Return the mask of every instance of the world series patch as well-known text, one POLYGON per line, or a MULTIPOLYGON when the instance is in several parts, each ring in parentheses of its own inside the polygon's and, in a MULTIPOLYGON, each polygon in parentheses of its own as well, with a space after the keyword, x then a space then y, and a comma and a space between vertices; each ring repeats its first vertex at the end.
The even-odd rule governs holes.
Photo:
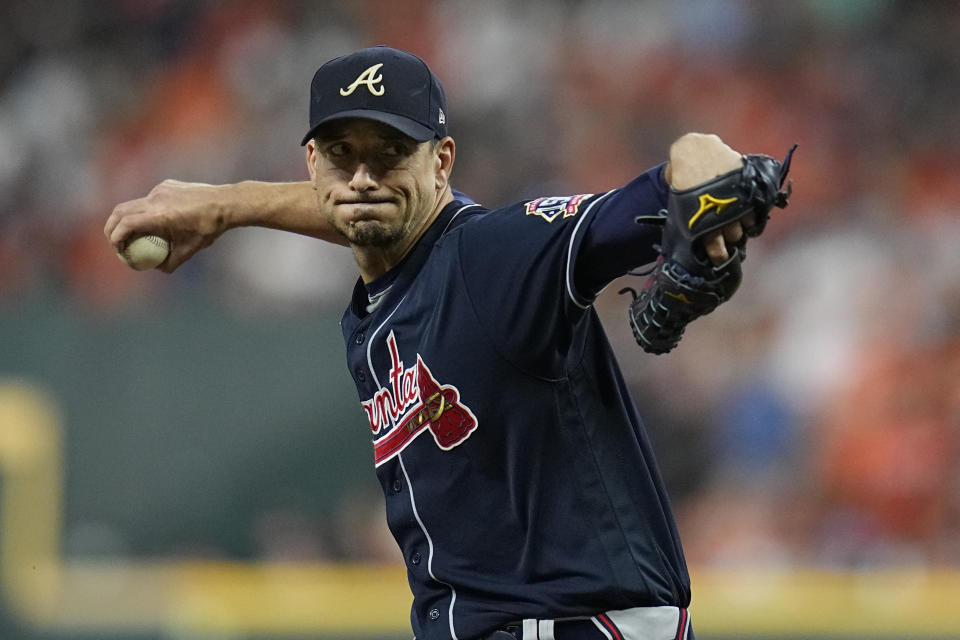
POLYGON ((558 217, 562 215, 562 218, 568 218, 576 215, 583 200, 592 196, 594 194, 581 194, 569 196, 564 196, 542 197, 526 203, 526 215, 536 215, 551 223, 558 217))

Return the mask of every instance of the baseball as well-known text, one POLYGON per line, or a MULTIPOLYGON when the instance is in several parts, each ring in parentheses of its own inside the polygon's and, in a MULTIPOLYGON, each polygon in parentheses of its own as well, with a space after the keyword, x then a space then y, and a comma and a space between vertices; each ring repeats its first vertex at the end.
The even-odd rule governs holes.
POLYGON ((154 235, 142 235, 134 238, 127 243, 122 253, 116 254, 124 263, 136 270, 147 270, 159 266, 168 256, 170 248, 169 242, 164 238, 154 235))

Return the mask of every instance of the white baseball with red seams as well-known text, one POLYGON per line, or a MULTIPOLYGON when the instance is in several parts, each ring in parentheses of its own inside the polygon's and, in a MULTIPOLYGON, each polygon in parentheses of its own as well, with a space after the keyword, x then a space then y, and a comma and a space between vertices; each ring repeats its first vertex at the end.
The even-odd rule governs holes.
POLYGON ((136 270, 147 270, 155 268, 164 262, 169 254, 171 244, 165 239, 155 235, 143 235, 135 238, 128 242, 121 253, 116 254, 124 263, 136 270))

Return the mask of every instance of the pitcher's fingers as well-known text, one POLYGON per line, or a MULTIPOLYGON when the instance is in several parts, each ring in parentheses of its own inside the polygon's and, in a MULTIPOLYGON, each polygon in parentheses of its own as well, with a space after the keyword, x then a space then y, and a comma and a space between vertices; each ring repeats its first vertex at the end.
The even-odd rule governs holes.
POLYGON ((704 237, 703 240, 704 248, 709 258, 715 265, 719 265, 726 261, 729 257, 722 231, 718 230, 704 237))
POLYGON ((104 234, 108 239, 112 239, 113 231, 124 217, 133 213, 138 210, 137 200, 134 200, 121 203, 115 206, 107 220, 104 227, 104 234))
POLYGON ((184 262, 186 258, 178 258, 174 250, 172 250, 163 263, 155 268, 165 273, 172 273, 184 262))
POLYGON ((109 240, 114 247, 118 250, 122 249, 125 242, 133 235, 140 235, 154 233, 158 235, 165 236, 157 222, 154 216, 144 213, 128 213, 119 218, 110 233, 109 240))
POLYGON ((740 219, 743 228, 745 232, 752 237, 758 236, 760 231, 757 227, 757 219, 755 213, 752 211, 740 219))
POLYGON ((201 249, 201 246, 188 239, 184 239, 181 241, 175 242, 171 242, 171 250, 165 261, 156 268, 166 273, 172 273, 201 249))
POLYGON ((733 246, 740 242, 744 234, 743 228, 740 221, 735 221, 723 227, 722 232, 727 245, 733 246))

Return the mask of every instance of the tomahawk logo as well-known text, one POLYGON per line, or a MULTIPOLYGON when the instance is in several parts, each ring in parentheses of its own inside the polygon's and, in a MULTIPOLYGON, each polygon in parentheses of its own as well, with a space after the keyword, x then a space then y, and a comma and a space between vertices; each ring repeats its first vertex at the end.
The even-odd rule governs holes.
POLYGON ((395 335, 392 330, 386 341, 391 360, 388 387, 381 387, 372 398, 361 403, 374 435, 375 466, 379 466, 396 456, 418 436, 427 431, 431 433, 437 445, 443 450, 450 450, 465 441, 477 427, 477 419, 470 409, 461 403, 459 390, 454 385, 442 385, 437 382, 419 354, 414 365, 406 369, 400 357, 395 335))

